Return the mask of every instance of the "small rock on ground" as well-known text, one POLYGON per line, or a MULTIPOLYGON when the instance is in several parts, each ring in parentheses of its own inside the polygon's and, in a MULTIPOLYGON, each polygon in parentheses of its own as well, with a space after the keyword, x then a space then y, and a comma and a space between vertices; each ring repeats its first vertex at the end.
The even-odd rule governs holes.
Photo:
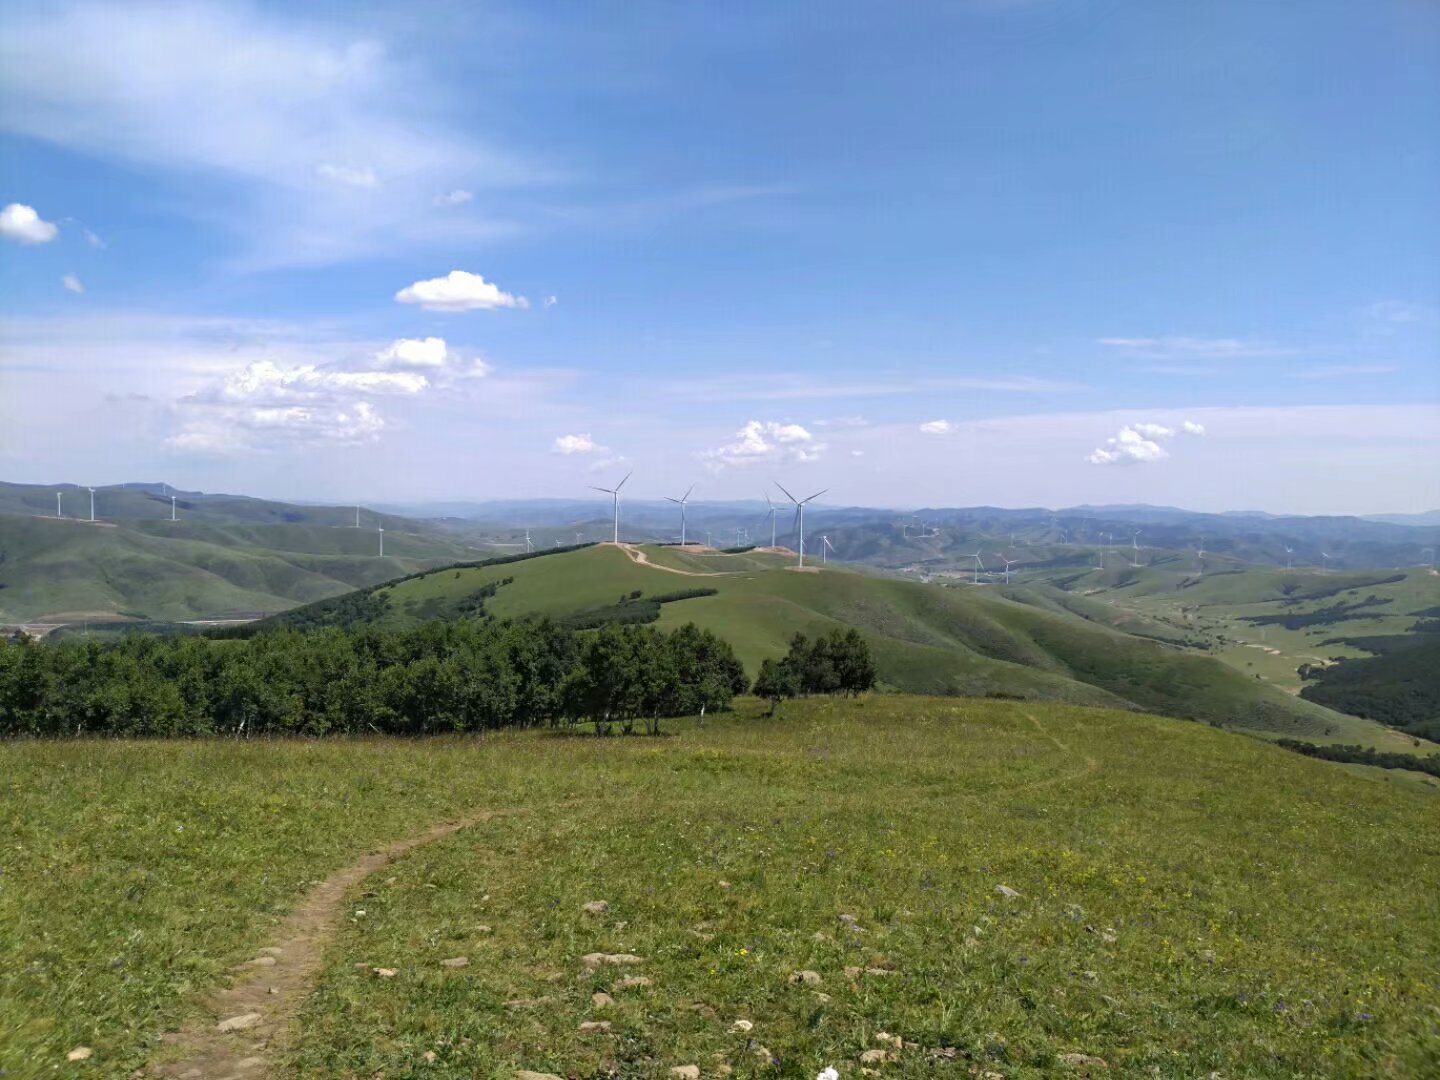
POLYGON ((263 967, 274 966, 277 962, 276 957, 269 955, 262 955, 245 962, 244 966, 251 967, 263 967))
POLYGON ((806 985, 819 985, 823 981, 821 976, 816 972, 812 970, 798 970, 791 973, 788 980, 793 983, 802 983, 806 985))
POLYGON ((1008 899, 1012 899, 1019 898, 1022 894, 1016 890, 1004 884, 1001 884, 996 886, 994 891, 999 895, 1008 899))
POLYGON ((689 1065, 675 1066, 670 1069, 670 1076, 678 1080, 699 1080, 701 1074, 698 1065, 689 1065))
POLYGON ((468 966, 469 962, 468 957, 461 956, 452 958, 444 959, 440 962, 442 966, 449 968, 462 968, 468 966))
POLYGON ((608 902, 601 900, 594 900, 586 903, 581 907, 586 913, 596 915, 604 914, 609 911, 609 906, 608 902))
POLYGON ((371 969, 376 976, 383 978, 394 978, 398 973, 397 969, 393 969, 380 967, 375 967, 371 969))
POLYGON ((261 1014, 252 1012, 232 1017, 217 1023, 217 1030, 221 1032, 231 1032, 249 1029, 259 1024, 263 1018, 261 1014))
POLYGON ((891 1056, 891 1051, 880 1049, 871 1049, 863 1052, 859 1057, 859 1061, 863 1064, 871 1065, 876 1064, 882 1064, 890 1060, 891 1056))
POLYGON ((737 1019, 732 1024, 730 1030, 735 1033, 747 1033, 753 1030, 754 1025, 752 1021, 745 1019, 737 1019))
POLYGON ((608 1032, 611 1028, 611 1023, 608 1021, 583 1021, 579 1025, 577 1030, 581 1033, 585 1033, 608 1032))
POLYGON ((652 985, 652 980, 646 976, 628 976, 619 980, 614 987, 617 991, 623 991, 635 988, 648 987, 652 985))
POLYGON ((93 1051, 89 1047, 81 1046, 77 1046, 67 1054, 67 1061, 72 1062, 78 1062, 88 1060, 92 1055, 93 1051))
POLYGON ((617 966, 635 964, 643 962, 643 958, 636 955, 626 953, 608 954, 598 953, 585 954, 581 961, 588 967, 593 968, 604 964, 617 966))
POLYGON ((263 947, 258 950, 260 954, 278 957, 283 956, 283 949, 273 946, 263 947))
POLYGON ((1058 1060, 1063 1064, 1070 1067, 1077 1067, 1108 1069, 1108 1063, 1102 1058, 1082 1053, 1066 1053, 1059 1055, 1058 1060))
POLYGON ((601 1008, 610 1006, 614 1004, 614 998, 609 994, 602 991, 592 994, 591 1000, 594 1007, 601 1008))

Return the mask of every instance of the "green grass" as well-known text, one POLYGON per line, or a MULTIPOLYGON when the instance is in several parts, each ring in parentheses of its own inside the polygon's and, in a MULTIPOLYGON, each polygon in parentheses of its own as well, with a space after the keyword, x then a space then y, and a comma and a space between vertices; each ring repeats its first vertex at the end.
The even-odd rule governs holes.
POLYGON ((387 580, 429 565, 474 556, 455 543, 424 535, 386 532, 387 557, 379 559, 376 533, 370 530, 302 524, 214 525, 144 521, 111 525, 0 513, 0 623, 29 621, 64 613, 125 614, 153 619, 194 619, 227 612, 273 612, 387 580))
POLYGON ((572 1076, 666 1077, 672 1065, 733 1066, 735 1076, 810 1077, 830 1063, 852 1078, 881 1030, 912 1043, 881 1073, 912 1078, 993 1070, 1008 1078, 1056 1076, 1060 1053, 1103 1056, 1116 1076, 1425 1077, 1439 1068, 1440 862, 1435 796, 1206 727, 1132 713, 1011 703, 877 696, 856 702, 793 702, 772 722, 755 705, 666 739, 597 740, 521 734, 466 742, 8 744, 0 747, 0 1060, 8 1076, 128 1076, 184 1014, 187 1000, 252 951, 301 889, 375 844, 465 808, 529 807, 413 852, 355 891, 282 1077, 494 1077, 522 1067, 572 1076), (593 951, 635 953, 651 986, 618 992, 616 970, 581 963, 593 951), (64 1064, 64 1052, 82 1042, 97 1051, 85 1067, 64 1064), (609 1034, 580 1035, 587 1019, 610 1020, 609 1034), (357 969, 358 963, 398 969, 384 981, 357 969), (788 981, 803 968, 820 974, 818 987, 788 981), (533 1009, 506 1008, 507 1000, 549 998, 533 1009), (941 1065, 927 1051, 953 1047, 958 1058, 941 1065), (603 917, 581 911, 596 898, 611 905, 603 917), (438 961, 462 954, 470 966, 449 971, 438 961), (613 992, 614 1006, 593 1006, 596 991, 613 992))

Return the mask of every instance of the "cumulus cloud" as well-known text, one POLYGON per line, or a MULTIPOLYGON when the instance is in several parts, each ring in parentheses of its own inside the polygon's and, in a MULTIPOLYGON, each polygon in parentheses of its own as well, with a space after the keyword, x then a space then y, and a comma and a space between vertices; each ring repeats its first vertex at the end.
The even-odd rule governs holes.
POLYGON ((253 448, 271 448, 278 444, 309 443, 348 444, 375 440, 387 424, 370 403, 360 401, 342 405, 255 406, 229 410, 223 415, 207 415, 196 418, 164 441, 168 449, 179 452, 206 454, 229 454, 253 448))
POLYGON ((922 433, 930 435, 946 435, 954 433, 959 426, 946 419, 939 419, 924 422, 919 425, 919 429, 922 433))
POLYGON ((709 467, 716 470, 729 466, 743 467, 758 464, 791 464, 811 462, 819 459, 827 448, 826 444, 818 442, 811 433, 799 424, 770 421, 751 420, 735 434, 735 441, 702 453, 701 457, 709 467))
POLYGON ((588 432, 579 434, 566 434, 558 436, 554 439, 552 450, 563 455, 583 455, 595 453, 608 453, 608 449, 596 443, 588 432))
POLYGON ((493 368, 480 357, 465 358, 452 349, 442 337, 427 337, 422 339, 398 339, 375 355, 375 365, 380 368, 425 371, 434 379, 443 376, 482 378, 492 373, 493 368))
POLYGON ((77 294, 83 294, 85 290, 84 286, 74 274, 66 274, 61 279, 62 286, 68 291, 77 294))
POLYGON ((470 201, 474 198, 473 193, 464 189, 454 189, 447 193, 435 195, 432 201, 434 206, 445 207, 451 207, 461 205, 470 201))
POLYGON ((316 172, 322 177, 344 185, 361 188, 374 188, 379 186, 379 180, 374 170, 370 167, 356 167, 325 162, 317 165, 316 172))
POLYGON ((551 295, 544 298, 542 306, 547 309, 556 306, 558 303, 558 297, 551 295))
POLYGON ((397 302, 421 305, 425 310, 445 312, 461 312, 473 310, 492 310, 502 308, 525 308, 530 306, 525 298, 507 293, 480 275, 454 269, 444 277, 418 281, 398 291, 395 295, 397 302))
MULTIPOLYGON (((1178 433, 1175 429, 1156 423, 1137 422, 1122 427, 1117 435, 1106 440, 1104 445, 1095 449, 1086 459, 1089 463, 1099 465, 1127 465, 1148 463, 1163 460, 1171 455, 1159 440, 1174 438, 1178 433)), ((1203 425, 1185 420, 1178 434, 1200 436, 1206 433, 1203 425)))
POLYGON ((20 203, 11 203, 0 210, 0 236, 24 245, 33 245, 46 243, 54 239, 58 233, 58 227, 54 224, 43 220, 34 208, 20 203))

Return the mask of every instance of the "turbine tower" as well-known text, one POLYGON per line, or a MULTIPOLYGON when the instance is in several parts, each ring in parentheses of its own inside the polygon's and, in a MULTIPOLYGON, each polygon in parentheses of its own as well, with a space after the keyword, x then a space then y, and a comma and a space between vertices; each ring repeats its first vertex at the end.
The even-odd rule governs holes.
POLYGON ((608 489, 591 485, 592 489, 607 493, 612 494, 614 521, 613 542, 619 545, 619 505, 620 491, 633 473, 633 469, 614 489, 608 489))
POLYGON ((355 505, 355 517, 354 528, 360 528, 360 505, 355 505))
POLYGON ((170 497, 172 505, 171 508, 171 521, 173 522, 177 520, 177 511, 176 496, 172 494, 170 497))
POLYGON ((981 553, 978 549, 975 553, 967 554, 962 554, 960 558, 970 558, 975 560, 973 584, 979 585, 980 574, 983 569, 983 565, 981 553))
POLYGON ((96 520, 95 513, 95 488, 89 486, 88 490, 90 494, 90 521, 93 522, 96 520))
POLYGON ((531 553, 534 549, 529 529, 525 529, 525 545, 527 553, 531 553))
POLYGON ((823 489, 802 500, 798 500, 780 484, 776 481, 776 485, 796 507, 797 537, 798 557, 797 568, 804 568, 804 506, 829 490, 823 489))
POLYGON ((1286 544, 1285 549, 1287 556, 1287 570, 1293 569, 1293 554, 1294 548, 1286 544))
POLYGON ((1132 568, 1139 568, 1141 565, 1138 559, 1139 552, 1138 541, 1139 529, 1132 534, 1132 547, 1133 551, 1131 564, 1132 568))
POLYGON ((767 492, 765 498, 772 528, 772 541, 770 545, 772 549, 776 547, 776 516, 778 509, 774 504, 767 492))
POLYGON ((1010 584, 1010 567, 1014 564, 1015 560, 1010 560, 1001 555, 996 555, 1004 564, 1004 581, 1007 586, 1010 584))
POLYGON ((688 499, 695 485, 693 483, 681 498, 677 498, 669 497, 665 497, 667 501, 677 504, 680 508, 682 529, 681 530, 681 547, 686 546, 687 528, 687 511, 688 499))
POLYGON ((383 524, 377 524, 378 539, 379 545, 379 556, 384 557, 384 531, 383 524))
POLYGON ((822 565, 828 565, 828 560, 827 556, 829 552, 834 550, 833 546, 829 540, 828 535, 822 534, 820 538, 822 542, 822 565))
POLYGON ((56 492, 57 506, 56 518, 63 518, 62 497, 62 492, 58 491, 56 492))
POLYGON ((1204 572, 1204 564, 1203 560, 1205 552, 1204 547, 1204 537, 1201 535, 1197 551, 1198 565, 1198 572, 1199 576, 1203 576, 1204 572))
POLYGON ((1328 562, 1331 557, 1326 552, 1322 551, 1321 553, 1322 557, 1322 564, 1321 573, 1325 573, 1328 568, 1328 562))

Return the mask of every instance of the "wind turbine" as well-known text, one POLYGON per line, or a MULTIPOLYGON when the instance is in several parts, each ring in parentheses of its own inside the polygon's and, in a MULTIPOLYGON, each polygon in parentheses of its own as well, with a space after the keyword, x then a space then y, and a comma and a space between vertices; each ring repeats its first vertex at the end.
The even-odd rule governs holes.
POLYGON ((1322 564, 1321 573, 1325 573, 1328 568, 1328 561, 1331 557, 1326 552, 1322 551, 1321 553, 1322 557, 1322 564))
POLYGON ((377 528, 379 545, 379 556, 384 557, 384 531, 383 524, 377 524, 377 528))
POLYGON ((525 547, 527 553, 531 553, 534 549, 529 529, 525 529, 525 547))
POLYGON ((681 498, 676 499, 672 497, 665 497, 667 501, 677 504, 680 508, 682 529, 681 534, 681 547, 686 546, 687 527, 686 522, 688 499, 695 485, 693 483, 681 498))
POLYGON ((774 504, 767 492, 765 497, 772 528, 772 537, 771 548, 776 547, 776 516, 778 509, 774 504))
POLYGON ((177 520, 177 511, 176 496, 172 494, 170 497, 172 505, 171 510, 172 511, 170 520, 173 522, 177 520))
POLYGON ((1293 554, 1294 548, 1286 544, 1285 549, 1287 556, 1287 570, 1293 569, 1293 554))
POLYGON ((58 491, 56 492, 57 506, 57 511, 56 518, 63 518, 62 497, 62 492, 58 491))
POLYGON ((619 544, 619 503, 620 491, 633 473, 633 469, 614 489, 608 489, 591 485, 592 489, 611 494, 613 502, 614 524, 614 543, 619 544))
POLYGON ((973 584, 979 585, 980 572, 983 570, 983 565, 981 553, 978 549, 975 553, 969 554, 961 554, 960 558, 971 558, 975 560, 973 584))
POLYGON ((780 484, 776 481, 776 485, 796 507, 798 549, 797 553, 798 557, 797 568, 804 568, 804 506, 829 490, 823 489, 802 500, 798 500, 780 484))
POLYGON ((355 505, 355 520, 354 527, 358 529, 360 526, 360 505, 355 505))
POLYGON ((1010 567, 1014 564, 1015 560, 1010 560, 1001 555, 996 554, 998 559, 999 557, 1004 564, 1004 581, 1007 586, 1010 584, 1010 567))
POLYGON ((1199 576, 1203 576, 1204 568, 1203 558, 1205 553, 1204 548, 1204 537, 1201 535, 1197 551, 1197 555, 1199 568, 1198 572, 1199 576))
POLYGON ((95 488, 89 486, 88 490, 90 494, 90 521, 93 522, 96 520, 95 515, 95 488))
POLYGON ((1435 548, 1431 547, 1421 548, 1422 559, 1427 550, 1430 554, 1429 567, 1432 573, 1435 571, 1435 548))
POLYGON ((820 538, 822 542, 822 566, 828 564, 827 556, 829 551, 834 551, 833 546, 829 540, 827 535, 822 534, 820 538))
POLYGON ((1138 543, 1138 539, 1139 529, 1132 534, 1132 546, 1133 550, 1131 566, 1138 569, 1141 565, 1138 559, 1139 550, 1138 543))

